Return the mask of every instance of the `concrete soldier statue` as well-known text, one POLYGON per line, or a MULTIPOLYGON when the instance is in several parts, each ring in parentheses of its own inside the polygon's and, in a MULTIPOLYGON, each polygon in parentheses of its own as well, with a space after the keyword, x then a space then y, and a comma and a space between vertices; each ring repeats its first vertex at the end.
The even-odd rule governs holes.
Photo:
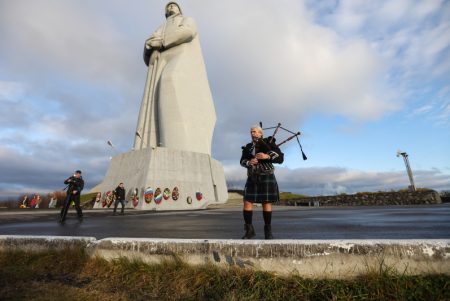
POLYGON ((134 145, 135 150, 151 147, 164 147, 173 149, 203 153, 211 155, 211 145, 216 116, 201 50, 195 21, 191 18, 183 16, 179 4, 170 1, 165 7, 166 15, 166 21, 146 40, 144 50, 144 61, 149 67, 145 90, 138 121, 134 145))
MULTIPOLYGON (((193 19, 182 15, 179 5, 170 1, 165 7, 165 21, 144 43, 144 60, 148 68, 148 72, 138 119, 132 150, 112 157, 108 170, 103 181, 92 189, 93 192, 100 192, 105 200, 117 184, 122 182, 128 190, 125 194, 125 199, 133 201, 127 203, 127 208, 141 210, 186 210, 205 209, 211 203, 217 204, 226 202, 228 195, 224 172, 221 163, 211 157, 212 137, 216 120, 216 115, 202 55, 196 25, 193 19)), ((102 208, 102 202, 97 202, 95 207, 102 208)))

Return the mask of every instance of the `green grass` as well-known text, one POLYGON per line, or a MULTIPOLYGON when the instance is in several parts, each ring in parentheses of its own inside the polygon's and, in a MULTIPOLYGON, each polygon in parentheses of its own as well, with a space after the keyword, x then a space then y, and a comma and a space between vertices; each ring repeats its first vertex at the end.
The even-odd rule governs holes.
POLYGON ((310 196, 300 194, 296 194, 288 192, 280 192, 280 200, 285 200, 296 199, 308 197, 310 196))
POLYGON ((83 194, 80 196, 80 203, 82 203, 92 200, 92 198, 96 196, 97 193, 95 192, 91 193, 83 194))
POLYGON ((93 193, 82 194, 80 197, 80 204, 82 205, 88 202, 89 202, 96 196, 97 192, 93 192, 93 193))
POLYGON ((307 279, 294 275, 285 278, 272 273, 236 268, 221 268, 211 265, 191 266, 176 258, 157 264, 147 264, 140 261, 133 261, 123 258, 112 261, 87 256, 82 249, 68 249, 61 251, 34 252, 14 251, 0 251, 0 299, 5 300, 450 300, 450 275, 430 275, 414 276, 400 275, 387 268, 369 272, 354 279, 343 280, 321 279, 307 279))

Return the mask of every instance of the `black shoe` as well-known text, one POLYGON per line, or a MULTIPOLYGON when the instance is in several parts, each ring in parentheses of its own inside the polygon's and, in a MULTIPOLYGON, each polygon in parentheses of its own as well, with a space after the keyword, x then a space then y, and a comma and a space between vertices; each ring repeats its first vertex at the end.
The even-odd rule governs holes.
POLYGON ((254 228, 252 224, 245 224, 244 227, 245 231, 246 231, 242 239, 250 239, 256 236, 254 228))
POLYGON ((269 225, 265 225, 264 228, 265 239, 273 239, 272 231, 270 223, 269 225))

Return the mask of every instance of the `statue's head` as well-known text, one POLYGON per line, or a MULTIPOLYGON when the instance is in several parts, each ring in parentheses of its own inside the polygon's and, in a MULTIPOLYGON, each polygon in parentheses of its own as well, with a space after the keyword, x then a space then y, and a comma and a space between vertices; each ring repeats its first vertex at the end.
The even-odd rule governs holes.
POLYGON ((165 8, 165 17, 167 18, 172 15, 181 14, 182 14, 182 12, 180 7, 178 3, 172 1, 168 3, 165 8))

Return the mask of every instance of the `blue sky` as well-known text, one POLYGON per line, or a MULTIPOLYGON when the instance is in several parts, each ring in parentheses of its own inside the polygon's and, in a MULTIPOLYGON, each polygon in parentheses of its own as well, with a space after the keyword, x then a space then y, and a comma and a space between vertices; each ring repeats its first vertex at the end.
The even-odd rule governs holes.
MULTIPOLYGON (((408 153, 417 186, 450 191, 450 8, 449 1, 430 0, 352 1, 251 1, 179 1, 184 14, 194 18, 199 28, 201 44, 217 115, 217 120, 213 143, 213 156, 223 163, 230 188, 241 188, 245 180, 245 170, 239 166, 240 146, 248 142, 248 127, 261 121, 266 127, 281 122, 285 127, 302 132, 301 141, 309 160, 303 162, 296 142, 290 142, 283 147, 286 157, 285 163, 278 168, 277 175, 282 190, 314 195, 400 189, 409 185, 403 160, 395 156, 398 148, 408 153)), ((112 155, 131 150, 147 69, 141 58, 144 40, 164 21, 163 8, 167 1, 93 1, 55 0, 17 1, 0 0, 0 196, 14 195, 26 192, 47 192, 62 188, 61 181, 75 169, 82 169, 89 188, 101 181, 112 155), (107 139, 113 141, 115 150, 106 145, 107 139)))

